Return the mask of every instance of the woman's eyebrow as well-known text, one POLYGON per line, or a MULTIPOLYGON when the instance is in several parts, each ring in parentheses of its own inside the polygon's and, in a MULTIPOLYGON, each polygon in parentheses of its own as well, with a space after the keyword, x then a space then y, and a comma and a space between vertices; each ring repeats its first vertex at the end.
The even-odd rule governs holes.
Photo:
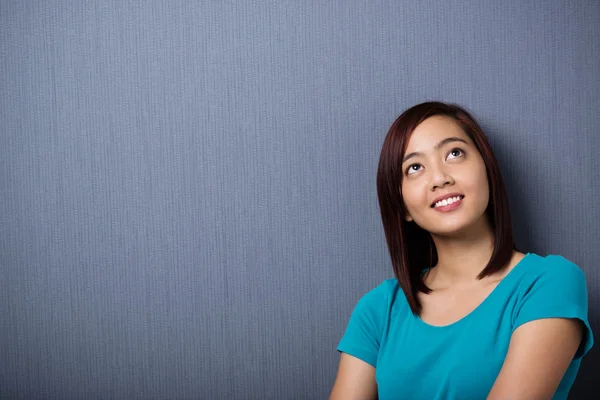
MULTIPOLYGON (((461 142, 468 145, 468 144, 464 139, 457 137, 447 137, 435 145, 433 149, 438 150, 445 145, 452 142, 461 142)), ((404 163, 409 159, 423 154, 420 152, 412 152, 410 153, 405 155, 402 161, 402 163, 404 163)))

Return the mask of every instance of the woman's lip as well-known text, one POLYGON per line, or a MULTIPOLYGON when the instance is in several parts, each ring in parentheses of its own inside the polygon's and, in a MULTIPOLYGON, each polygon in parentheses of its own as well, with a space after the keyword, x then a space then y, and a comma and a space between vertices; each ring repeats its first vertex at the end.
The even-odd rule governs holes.
POLYGON ((461 200, 456 201, 451 204, 443 206, 434 207, 434 210, 441 212, 447 212, 452 211, 459 207, 462 204, 463 198, 459 199, 461 200))

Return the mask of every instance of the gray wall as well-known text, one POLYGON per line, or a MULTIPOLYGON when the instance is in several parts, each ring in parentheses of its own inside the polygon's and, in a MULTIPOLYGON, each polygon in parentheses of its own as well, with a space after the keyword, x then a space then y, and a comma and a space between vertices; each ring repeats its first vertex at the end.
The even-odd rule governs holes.
MULTIPOLYGON (((403 109, 423 100, 438 99, 464 104, 478 116, 489 134, 507 180, 518 243, 530 252, 561 254, 579 264, 588 277, 591 322, 598 335, 600 324, 599 248, 600 190, 598 150, 600 122, 600 3, 596 1, 276 1, 0 1, 0 398, 40 399, 219 399, 325 399, 333 381, 339 357, 335 349, 358 297, 392 274, 377 207, 375 177, 379 153, 388 126, 403 109)), ((600 389, 591 378, 600 367, 598 345, 584 362, 573 393, 600 389)))

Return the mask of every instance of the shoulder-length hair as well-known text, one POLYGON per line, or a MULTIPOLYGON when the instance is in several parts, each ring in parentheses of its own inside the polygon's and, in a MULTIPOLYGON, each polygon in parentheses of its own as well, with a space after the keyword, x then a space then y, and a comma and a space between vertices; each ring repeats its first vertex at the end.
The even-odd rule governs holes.
POLYGON ((412 107, 401 114, 391 126, 384 141, 380 157, 377 174, 377 191, 381 215, 387 243, 395 276, 404 292, 413 313, 418 314, 421 310, 421 305, 417 297, 419 291, 428 293, 432 290, 426 286, 422 278, 422 270, 436 266, 438 261, 436 248, 430 234, 415 223, 405 221, 406 211, 401 192, 401 187, 403 178, 402 163, 409 139, 414 130, 421 122, 433 116, 445 116, 454 120, 472 140, 484 160, 489 184, 489 202, 486 212, 494 233, 494 247, 492 256, 487 265, 478 276, 478 280, 502 270, 510 261, 514 247, 514 242, 507 196, 499 167, 490 145, 482 129, 473 116, 466 110, 458 105, 439 102, 426 102, 412 107))

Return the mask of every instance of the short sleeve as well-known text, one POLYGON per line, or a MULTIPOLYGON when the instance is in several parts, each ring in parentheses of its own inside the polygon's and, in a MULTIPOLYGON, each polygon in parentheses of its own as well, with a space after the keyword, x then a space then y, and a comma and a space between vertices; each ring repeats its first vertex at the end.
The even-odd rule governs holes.
POLYGON ((570 318, 580 320, 584 326, 583 340, 574 358, 582 358, 593 346, 593 334, 588 321, 588 298, 585 275, 579 267, 561 256, 550 255, 545 258, 540 270, 528 285, 524 294, 519 300, 515 310, 513 321, 513 331, 523 324, 537 319, 552 318, 570 318))
POLYGON ((389 307, 388 301, 389 297, 389 289, 388 280, 384 282, 364 295, 355 306, 344 334, 337 348, 339 352, 346 353, 362 360, 376 368, 376 364, 387 311, 389 307))

